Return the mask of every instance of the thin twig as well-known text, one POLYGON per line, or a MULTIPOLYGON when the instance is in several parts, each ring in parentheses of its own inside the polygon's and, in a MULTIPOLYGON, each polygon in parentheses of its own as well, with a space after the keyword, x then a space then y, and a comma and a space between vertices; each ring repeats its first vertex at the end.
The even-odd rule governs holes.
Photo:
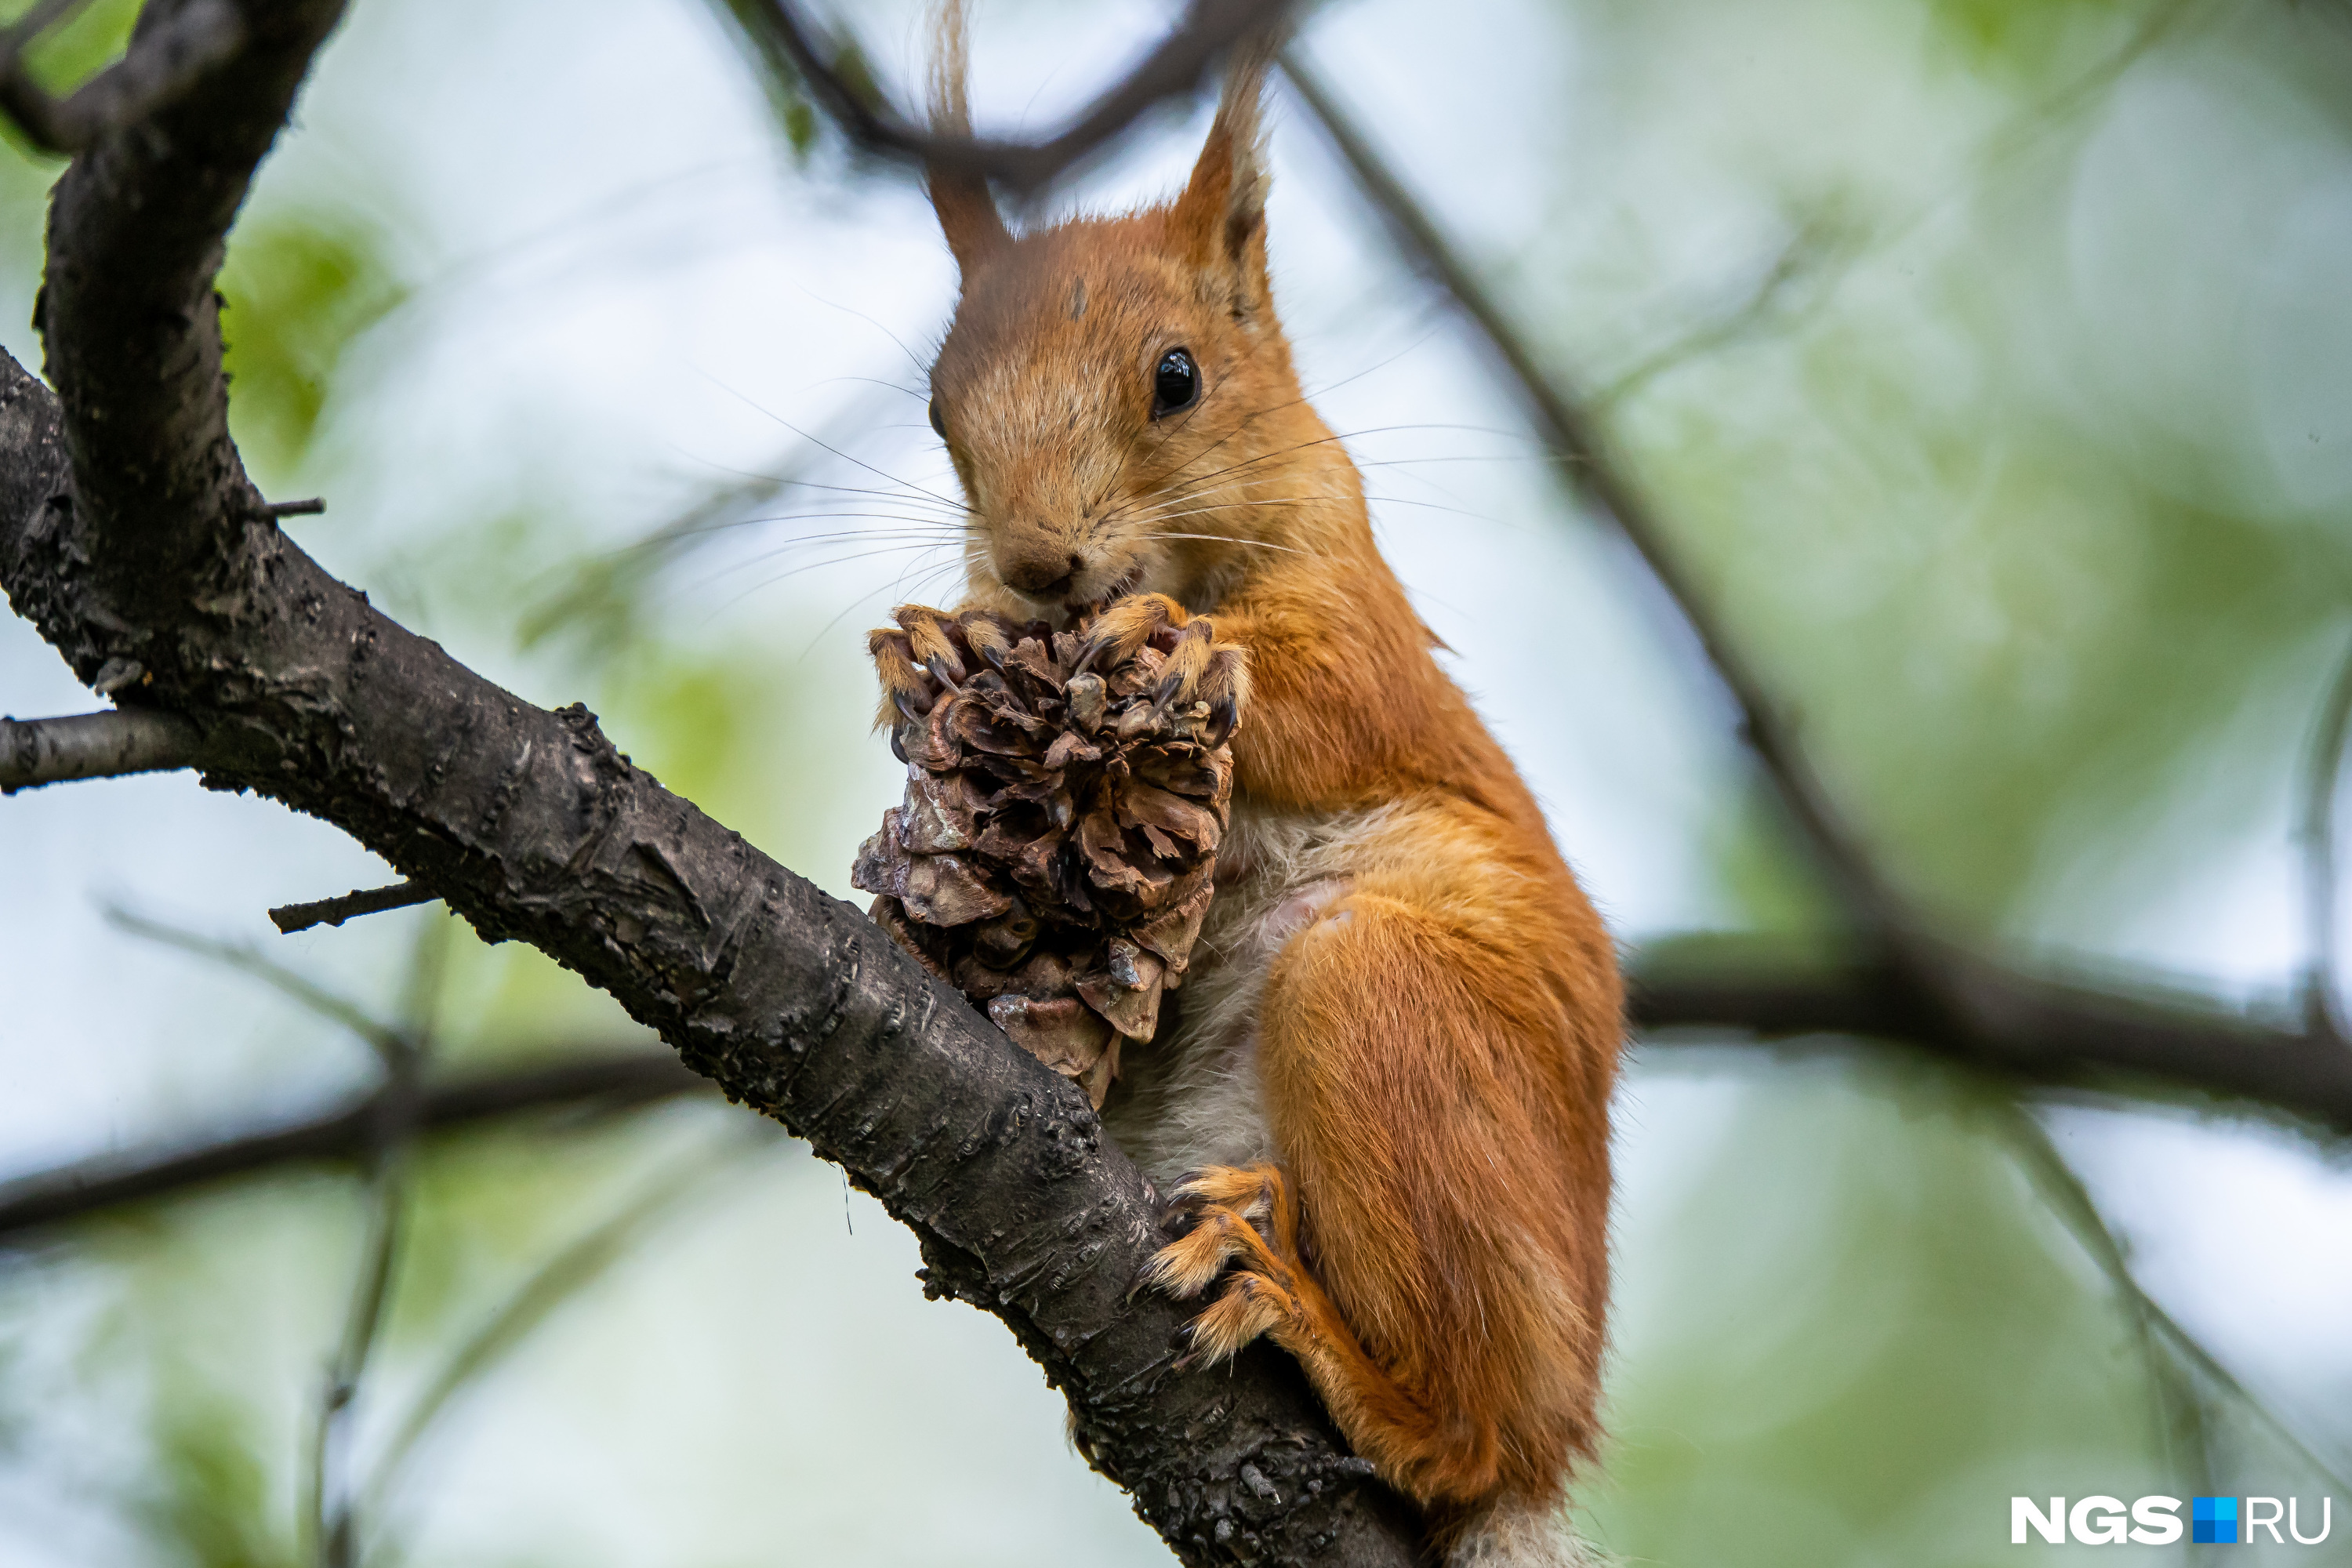
POLYGON ((373 1137, 367 1150, 368 1232, 342 1336, 324 1378, 310 1458, 308 1533, 319 1568, 357 1568, 360 1495, 351 1478, 355 1409, 395 1279, 405 1218, 412 1151, 418 1127, 419 1083, 437 1030, 450 923, 436 921, 418 931, 403 999, 402 1016, 383 1057, 383 1075, 376 1098, 383 1113, 370 1124, 373 1137))
POLYGON ((1788 323, 1826 302, 1832 283, 1855 252, 1854 237, 1834 213, 1821 211, 1811 216, 1784 244, 1772 264, 1735 305, 1717 310, 1651 350, 1591 394, 1589 404, 1593 415, 1607 415, 1655 379, 1695 360, 1718 353, 1767 329, 1788 323), (1801 285, 1814 284, 1809 297, 1792 300, 1801 285))
POLYGON ((1013 142, 931 132, 909 121, 881 99, 861 72, 847 72, 818 45, 818 34, 790 0, 764 0, 732 7, 765 53, 790 65, 829 114, 857 146, 874 153, 957 173, 975 173, 995 180, 1017 197, 1030 197, 1110 142, 1154 107, 1200 90, 1216 60, 1245 35, 1281 26, 1294 0, 1192 0, 1181 22, 1126 77, 1095 99, 1063 131, 1039 142, 1013 142))
POLYGON ((1772 781, 1833 889, 1861 930, 1875 940, 1895 942, 1910 923, 1843 824, 1758 675, 1718 622, 1647 501, 1623 476, 1589 410, 1542 364, 1495 295, 1374 147, 1300 50, 1282 55, 1283 69, 1394 238, 1405 259, 1453 298, 1515 382, 1548 445, 1563 459, 1562 471, 1580 497, 1615 523, 1673 603, 1741 716, 1742 733, 1772 781))
MULTIPOLYGON (((330 1110, 205 1142, 105 1155, 0 1184, 0 1237, 11 1236, 233 1180, 292 1167, 349 1164, 362 1159, 390 1110, 381 1089, 330 1110)), ((583 1057, 556 1065, 462 1075, 423 1085, 416 1092, 413 1123, 420 1138, 561 1110, 602 1115, 712 1089, 712 1084, 669 1056, 642 1049, 565 1047, 563 1055, 583 1057)))
POLYGON ((370 889, 360 889, 331 899, 270 908, 268 915, 282 934, 289 935, 320 925, 338 927, 352 918, 435 901, 440 895, 415 882, 407 881, 370 889))
POLYGON ((387 1444, 360 1497, 370 1513, 379 1515, 415 1448, 455 1398, 511 1353, 562 1304, 606 1271, 663 1212, 737 1158, 774 1145, 753 1123, 754 1134, 731 1136, 715 1148, 702 1145, 659 1169, 623 1204, 544 1262, 460 1344, 418 1394, 387 1444))
POLYGON ((202 736, 195 725, 175 714, 147 709, 121 709, 85 714, 25 721, 0 717, 0 794, 52 784, 185 768, 195 765, 202 736))
POLYGON ((313 1560, 322 1568, 355 1568, 356 1494, 348 1479, 353 1408, 378 1336, 395 1271, 406 1207, 407 1146, 413 1129, 415 1096, 412 1084, 401 1086, 389 1103, 409 1107, 410 1117, 393 1116, 378 1128, 368 1156, 367 1232, 342 1333, 324 1376, 308 1457, 310 1484, 305 1523, 313 1560))
MULTIPOLYGON (((2131 1270, 2125 1250, 2105 1223, 2094 1199, 2039 1121, 2012 1100, 2001 1119, 2004 1137, 2049 1205, 2111 1279, 2132 1315, 2200 1376, 2225 1392, 2336 1489, 2352 1493, 2352 1486, 2295 1431, 2274 1414, 2146 1291, 2131 1270)), ((2194 1477, 2210 1491, 2210 1476, 2194 1477)))
POLYGON ((321 515, 328 510, 324 498, 309 498, 300 500, 266 504, 260 509, 262 515, 274 519, 299 516, 321 515))
POLYGON ((2337 944, 2338 862, 2334 817, 2348 741, 2352 739, 2352 647, 2346 656, 2316 719, 2305 779, 2297 831, 2304 883, 2306 954, 2301 986, 2305 1026, 2314 1041, 2341 1048, 2352 1046, 2352 1033, 2335 979, 2337 944))
POLYGON ((417 1042, 419 1051, 429 1055, 438 1039, 452 939, 457 927, 452 920, 426 921, 417 931, 399 1003, 397 1026, 404 1035, 417 1042))
POLYGON ((268 959, 248 944, 224 941, 139 915, 118 906, 109 906, 105 913, 109 922, 128 932, 223 964, 264 982, 310 1011, 350 1030, 377 1053, 380 1060, 388 1059, 408 1047, 402 1033, 354 1002, 329 991, 297 972, 268 959))
MULTIPOLYGON (((1993 1114, 2000 1133, 2050 1209, 2105 1275, 2130 1319, 2158 1407, 2159 1443, 2174 1470, 2176 1482, 2199 1496, 2215 1493, 2210 1437, 2203 1404, 2179 1360, 2179 1346, 2196 1343, 2147 1293, 2131 1269, 2126 1247, 2039 1121, 2013 1097, 2003 1097, 1993 1114)), ((2270 1413, 2233 1384, 2226 1384, 2267 1418, 2270 1413)))

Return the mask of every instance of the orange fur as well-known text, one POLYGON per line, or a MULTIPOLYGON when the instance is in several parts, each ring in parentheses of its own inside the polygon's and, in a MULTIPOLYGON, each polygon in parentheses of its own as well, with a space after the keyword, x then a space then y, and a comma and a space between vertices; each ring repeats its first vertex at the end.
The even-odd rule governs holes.
MULTIPOLYGON (((1185 993, 1185 1022, 1141 1052, 1105 1114, 1143 1152, 1217 1137, 1194 1081, 1249 1085, 1238 1117, 1262 1121, 1268 1157, 1212 1165, 1179 1186, 1173 1213, 1192 1228, 1158 1256, 1145 1283, 1209 1301, 1192 1329, 1194 1358, 1215 1361, 1265 1334, 1299 1360, 1352 1445, 1451 1531, 1495 1509, 1556 1505, 1570 1463, 1591 1453, 1607 1287, 1608 1107, 1622 1028, 1612 944, 1557 852, 1530 793, 1431 653, 1433 641, 1375 547, 1355 467, 1301 394, 1268 288, 1257 110, 1263 54, 1237 69, 1191 184, 1172 205, 998 240, 958 190, 939 205, 964 271, 960 310, 933 371, 933 391, 970 508, 970 602, 1062 624, 1092 608, 1097 647, 1116 655, 1164 626, 1185 627, 1163 700, 1220 703, 1238 718, 1234 830, 1210 919, 1235 910, 1185 993), (1197 362, 1202 394, 1191 406, 1154 417, 1154 368, 1179 345, 1197 362), (1311 872, 1274 852, 1283 835, 1320 845, 1311 872), (1152 1081, 1151 1051, 1213 1064, 1215 1074, 1167 1064, 1152 1081), (1222 984, 1234 1022, 1192 1007, 1222 984)), ((927 612, 910 606, 876 643, 889 705, 929 653, 927 612)))

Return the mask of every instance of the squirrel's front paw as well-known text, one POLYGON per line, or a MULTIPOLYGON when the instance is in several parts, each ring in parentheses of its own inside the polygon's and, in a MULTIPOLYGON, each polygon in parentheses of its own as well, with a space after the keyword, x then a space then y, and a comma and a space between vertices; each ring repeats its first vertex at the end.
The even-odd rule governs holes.
POLYGON ((940 689, 959 688, 971 671, 946 628, 957 627, 967 648, 998 666, 1010 641, 998 618, 983 610, 959 614, 908 604, 892 611, 896 626, 869 632, 869 654, 875 661, 882 691, 876 728, 894 726, 901 718, 917 721, 928 715, 940 689))
POLYGON ((1153 703, 1160 709, 1204 704, 1209 746, 1220 744, 1239 726, 1248 700, 1247 652, 1238 645, 1216 640, 1213 617, 1190 616, 1176 601, 1161 594, 1143 594, 1113 602, 1087 625, 1079 668, 1109 668, 1125 661, 1149 641, 1167 655, 1153 703))
POLYGON ((919 605, 899 605, 892 614, 897 626, 874 629, 868 635, 868 651, 876 665, 881 699, 876 724, 880 729, 893 724, 901 717, 917 721, 928 714, 933 700, 934 683, 947 678, 961 679, 963 663, 941 628, 955 618, 949 613, 919 605))
POLYGON ((1179 1366, 1227 1360, 1256 1338, 1304 1319, 1291 1265, 1283 1255, 1291 1249, 1283 1174, 1271 1164, 1244 1168, 1214 1166, 1188 1173, 1178 1185, 1163 1222, 1178 1237, 1153 1255, 1138 1282, 1139 1288, 1159 1289, 1180 1300, 1193 1300, 1223 1281, 1213 1300, 1181 1331, 1189 1350, 1179 1366))

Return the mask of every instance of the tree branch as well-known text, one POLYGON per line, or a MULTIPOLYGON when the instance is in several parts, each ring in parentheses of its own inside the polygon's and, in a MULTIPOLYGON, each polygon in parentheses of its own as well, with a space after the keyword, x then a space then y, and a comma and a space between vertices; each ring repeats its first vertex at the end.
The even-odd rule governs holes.
POLYGON ((1012 142, 931 132, 903 117, 882 99, 862 69, 853 72, 818 45, 818 34, 790 0, 730 0, 730 8, 773 68, 790 68, 855 144, 870 153, 908 163, 991 177, 1017 197, 1031 197, 1110 142, 1160 103, 1199 91, 1219 58, 1246 34, 1280 26, 1296 0, 1192 0, 1181 21, 1126 77, 1101 94, 1060 132, 1040 142, 1012 142))
MULTIPOLYGON (((196 72, 172 100, 139 118, 104 129, 59 178, 50 204, 47 266, 37 313, 75 475, 74 507, 113 547, 91 555, 85 574, 104 581, 127 627, 167 606, 196 614, 217 631, 240 603, 237 574, 258 564, 243 551, 266 504, 248 479, 228 435, 215 279, 226 234, 257 166, 286 121, 311 56, 341 16, 343 0, 241 0, 228 7, 240 47, 196 72)), ((153 54, 161 40, 223 9, 227 0, 152 0, 141 14, 124 66, 153 54)), ((111 636, 119 677, 132 679, 173 656, 151 645, 168 629, 158 625, 145 635, 111 636)), ((87 681, 104 665, 74 647, 64 650, 87 681)))
POLYGON ((200 735, 196 728, 177 715, 152 710, 131 709, 32 721, 0 717, 0 794, 52 784, 195 766, 200 735))
MULTIPOLYGON (((1695 938, 1665 942, 1634 956, 1629 973, 1629 1020, 1645 1047, 1771 1046, 1792 1037, 1833 1036, 1916 1044, 2016 1081, 2113 1092, 2116 1081, 2082 1061, 2062 1071, 2067 1055, 2045 1040, 2021 1057, 1990 1058, 1970 1036, 1950 1034, 1948 1016, 1923 1012, 1884 966, 1809 963, 1765 942, 1695 938)), ((383 1090, 311 1118, 184 1146, 109 1155, 0 1184, 0 1237, 288 1165, 354 1163, 380 1133, 383 1090)), ((450 1079, 425 1086, 413 1113, 419 1136, 568 1108, 601 1114, 709 1088, 709 1081, 669 1058, 641 1052, 583 1052, 588 1059, 450 1079)), ((2352 1133, 2352 1097, 2336 1078, 2300 1082, 2294 1076, 2319 1060, 2294 1032, 2217 1010, 2199 998, 2147 989, 2126 994, 2136 1027, 2165 1047, 2241 1064, 2239 1087, 2200 1086, 2278 1108, 2339 1132, 2352 1133)), ((2105 1040, 2116 1029, 2117 990, 2053 979, 2044 984, 2045 1023, 2056 1034, 2105 1040)), ((2126 1086, 2134 1093, 2163 1092, 2163 1086, 2142 1081, 2126 1086)), ((2136 1057, 2122 1071, 2144 1072, 2136 1057)))
POLYGON ((1244 1353, 1230 1376, 1176 1374, 1171 1342, 1184 1309, 1128 1289, 1161 1238, 1153 1198, 1078 1091, 1020 1051, 852 907, 826 897, 634 767, 582 708, 542 711, 481 679, 323 572, 267 518, 227 437, 211 280, 227 224, 338 7, 331 0, 244 0, 247 47, 147 122, 101 136, 58 183, 42 321, 58 395, 0 359, 0 584, 86 679, 112 661, 139 665, 142 693, 193 722, 205 738, 207 785, 257 791, 342 827, 411 879, 434 888, 488 940, 527 940, 608 992, 735 1098, 777 1118, 848 1171, 922 1240, 929 1293, 969 1300, 1001 1316, 1072 1403, 1079 1438, 1185 1562, 1410 1563, 1418 1556, 1420 1522, 1345 1449, 1294 1363, 1267 1347, 1244 1353))

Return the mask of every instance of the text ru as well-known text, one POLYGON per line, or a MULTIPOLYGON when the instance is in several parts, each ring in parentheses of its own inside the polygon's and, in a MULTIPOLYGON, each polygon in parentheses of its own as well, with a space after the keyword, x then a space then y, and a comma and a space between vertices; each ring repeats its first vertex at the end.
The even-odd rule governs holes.
POLYGON ((2092 1495, 2069 1504, 2065 1497, 2050 1497, 2046 1511, 2033 1498, 2011 1497, 2011 1543, 2027 1545, 2035 1535, 2045 1543, 2117 1544, 2128 1542, 2160 1546, 2179 1540, 2189 1531, 2196 1542, 2252 1544, 2263 1531, 2273 1543, 2314 1545, 2325 1542, 2332 1531, 2332 1497, 2320 1500, 2319 1532, 2306 1537, 2301 1531, 2300 1499, 2248 1498, 2200 1498, 2191 1500, 2191 1521, 2185 1524, 2180 1516, 2183 1500, 2160 1496, 2140 1497, 2128 1504, 2114 1497, 2092 1495))

